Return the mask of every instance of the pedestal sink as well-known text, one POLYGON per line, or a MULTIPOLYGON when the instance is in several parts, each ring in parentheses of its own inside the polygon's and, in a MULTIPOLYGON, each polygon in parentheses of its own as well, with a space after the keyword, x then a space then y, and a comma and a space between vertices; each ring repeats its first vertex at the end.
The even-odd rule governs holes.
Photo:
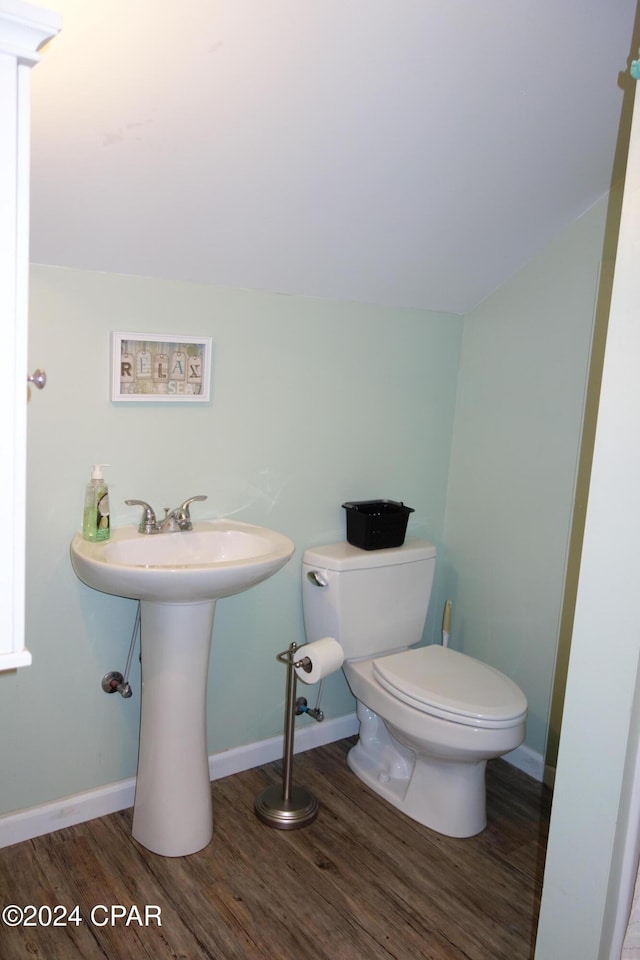
POLYGON ((115 529, 108 542, 90 543, 78 535, 71 542, 72 569, 85 584, 102 592, 141 600, 142 683, 140 739, 132 834, 134 838, 151 851, 166 856, 181 856, 197 852, 209 843, 213 832, 206 732, 206 698, 209 655, 216 600, 251 588, 276 573, 290 558, 295 548, 290 538, 263 527, 227 520, 193 522, 193 531, 144 535, 134 525, 115 529))

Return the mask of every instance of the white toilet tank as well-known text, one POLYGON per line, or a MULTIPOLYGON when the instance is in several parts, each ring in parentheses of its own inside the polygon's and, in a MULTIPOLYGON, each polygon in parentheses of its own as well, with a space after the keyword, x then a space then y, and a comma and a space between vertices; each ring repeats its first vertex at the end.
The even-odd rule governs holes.
POLYGON ((433 545, 417 539, 407 539, 404 545, 396 548, 368 551, 352 546, 347 541, 306 549, 303 558, 302 592, 306 641, 311 642, 331 635, 341 644, 346 659, 359 659, 403 649, 419 642, 424 628, 435 568, 436 551, 433 545))

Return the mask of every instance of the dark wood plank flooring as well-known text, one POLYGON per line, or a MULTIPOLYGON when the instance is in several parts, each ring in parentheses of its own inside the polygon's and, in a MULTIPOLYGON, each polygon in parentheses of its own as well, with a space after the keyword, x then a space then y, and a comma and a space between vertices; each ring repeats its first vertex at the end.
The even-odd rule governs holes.
POLYGON ((488 766, 488 828, 474 839, 449 839, 414 823, 369 791, 348 769, 345 758, 351 741, 341 741, 295 757, 294 783, 309 788, 321 801, 318 819, 306 828, 286 832, 260 824, 253 812, 253 799, 267 784, 279 781, 280 764, 270 764, 211 783, 214 807, 214 839, 207 849, 190 857, 170 859, 152 855, 130 838, 131 809, 0 850, 0 904, 60 906, 69 911, 77 904, 82 922, 53 926, 64 919, 62 909, 50 917, 46 909, 39 915, 44 924, 13 928, 0 922, 0 959, 5 960, 170 960, 446 960, 530 960, 533 954, 551 799, 547 789, 500 759, 488 766), (140 911, 105 924, 111 904, 140 911), (159 907, 161 926, 152 914, 144 926, 146 905, 159 907))

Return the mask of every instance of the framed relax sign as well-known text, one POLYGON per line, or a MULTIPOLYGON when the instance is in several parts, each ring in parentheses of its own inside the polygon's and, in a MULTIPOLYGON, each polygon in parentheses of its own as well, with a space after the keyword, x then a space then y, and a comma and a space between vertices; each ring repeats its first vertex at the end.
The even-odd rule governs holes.
POLYGON ((112 336, 112 362, 111 401, 141 402, 208 402, 210 397, 212 338, 180 335, 114 332, 112 336))

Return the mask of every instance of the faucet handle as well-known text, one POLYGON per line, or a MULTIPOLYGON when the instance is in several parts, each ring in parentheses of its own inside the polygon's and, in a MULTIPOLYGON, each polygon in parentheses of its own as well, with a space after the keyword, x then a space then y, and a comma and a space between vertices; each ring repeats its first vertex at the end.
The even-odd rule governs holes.
POLYGON ((192 530, 192 524, 189 507, 192 502, 197 501, 203 501, 207 499, 207 495, 198 495, 185 500, 173 513, 178 524, 180 530, 184 531, 188 531, 192 530))
POLYGON ((140 533, 145 534, 150 534, 158 532, 158 528, 155 513, 153 509, 147 502, 136 499, 129 499, 125 501, 125 505, 138 505, 143 507, 143 514, 138 528, 140 533))
POLYGON ((189 498, 184 501, 178 509, 184 518, 188 520, 190 519, 190 513, 189 506, 192 502, 199 501, 203 501, 207 499, 207 495, 198 495, 189 498))

